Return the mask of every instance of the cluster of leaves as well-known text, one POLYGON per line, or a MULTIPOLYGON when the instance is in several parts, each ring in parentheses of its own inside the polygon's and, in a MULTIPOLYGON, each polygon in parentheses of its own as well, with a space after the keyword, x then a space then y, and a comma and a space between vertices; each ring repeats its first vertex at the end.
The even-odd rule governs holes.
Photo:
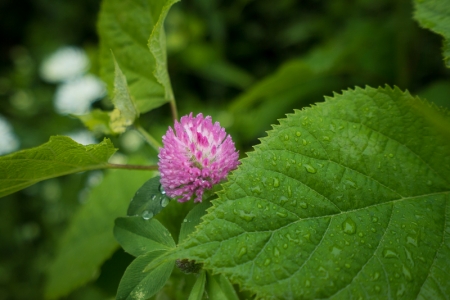
MULTIPOLYGON (((136 257, 127 269, 117 291, 117 299, 145 299, 157 293, 159 297, 202 299, 204 292, 212 299, 236 299, 238 295, 229 280, 248 292, 262 298, 347 298, 352 296, 445 298, 449 293, 449 236, 448 219, 450 176, 449 113, 396 88, 367 88, 347 91, 311 108, 296 112, 275 126, 229 179, 218 199, 195 206, 171 203, 160 193, 157 176, 138 189, 128 209, 128 216, 116 219, 114 234, 124 250, 136 257), (196 276, 187 276, 172 270, 177 259, 184 259, 180 267, 193 261, 205 268, 196 276)), ((213 1, 184 1, 168 15, 169 10, 176 1, 131 1, 103 0, 99 20, 101 75, 108 85, 113 110, 97 109, 79 119, 99 135, 123 133, 142 122, 157 137, 165 128, 156 125, 167 108, 156 109, 168 102, 174 117, 177 110, 167 70, 166 44, 172 62, 169 66, 182 113, 199 109, 229 126, 236 143, 246 148, 285 112, 315 102, 325 93, 357 84, 399 84, 443 104, 450 85, 435 80, 445 77, 446 71, 439 67, 438 47, 429 47, 427 41, 438 43, 438 39, 417 29, 410 17, 410 1, 368 3, 361 0, 350 9, 343 9, 344 1, 312 5, 309 12, 300 11, 304 4, 286 0, 274 7, 271 1, 254 2, 237 1, 225 9, 213 1), (162 28, 167 15, 167 36, 162 28), (228 25, 229 38, 223 33, 228 25)), ((85 205, 76 213, 57 247, 55 258, 47 271, 46 297, 58 298, 96 278, 101 265, 103 270, 96 285, 111 285, 112 279, 107 277, 108 262, 104 263, 118 248, 112 234, 112 219, 125 214, 128 199, 152 174, 139 171, 107 170, 101 184, 92 190, 85 205)), ((3 196, 45 179, 81 171, 115 168, 107 159, 116 151, 110 140, 84 147, 64 137, 54 137, 47 144, 0 158, 0 192, 3 196)), ((444 36, 444 58, 448 63, 448 21, 450 3, 431 1, 415 2, 415 17, 422 25, 444 36)), ((106 288, 101 292, 94 288, 78 297, 100 299, 106 288)), ((110 264, 131 259, 117 251, 110 264)), ((147 136, 148 142, 156 149, 159 140, 147 136)), ((144 164, 149 162, 135 157, 136 163, 144 164)))

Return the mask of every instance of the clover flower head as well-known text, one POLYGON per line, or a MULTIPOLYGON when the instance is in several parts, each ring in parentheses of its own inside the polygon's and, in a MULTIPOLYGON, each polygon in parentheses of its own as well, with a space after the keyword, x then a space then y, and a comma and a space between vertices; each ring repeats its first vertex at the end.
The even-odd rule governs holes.
POLYGON ((230 171, 236 168, 239 163, 238 158, 238 153, 231 138, 220 125, 217 121, 213 124, 210 116, 203 117, 201 113, 194 117, 191 112, 188 116, 183 116, 179 122, 175 120, 174 131, 170 126, 166 133, 162 138, 164 148, 160 148, 158 167, 161 175, 161 184, 168 197, 177 198, 179 202, 186 202, 195 194, 195 202, 201 202, 203 193, 205 189, 210 189, 213 185, 218 183, 227 176, 230 171))

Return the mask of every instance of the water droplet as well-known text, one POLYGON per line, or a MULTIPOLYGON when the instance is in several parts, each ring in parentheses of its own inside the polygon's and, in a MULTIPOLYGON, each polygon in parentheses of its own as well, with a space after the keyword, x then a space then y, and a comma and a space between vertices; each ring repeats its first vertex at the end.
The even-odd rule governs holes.
POLYGON ((307 209, 308 205, 307 203, 303 202, 302 201, 299 205, 301 208, 306 209, 307 209))
POLYGON ((331 250, 331 254, 333 254, 335 256, 339 256, 342 250, 339 248, 335 246, 333 246, 331 250))
POLYGON ((301 132, 297 131, 296 134, 297 137, 300 137, 301 136, 301 132))
POLYGON ((372 277, 372 280, 378 280, 378 279, 380 275, 378 272, 375 272, 372 277))
POLYGON ((306 170, 308 173, 312 173, 313 174, 317 172, 315 168, 310 165, 306 164, 305 165, 306 170))
POLYGON ((412 245, 416 247, 418 246, 417 239, 413 237, 409 236, 407 236, 407 243, 412 245))
POLYGON ((285 243, 283 246, 284 249, 287 249, 288 248, 288 244, 285 243))
POLYGON ((386 258, 397 258, 398 256, 398 255, 394 250, 387 248, 386 247, 383 251, 383 256, 386 258))
POLYGON ((327 136, 323 136, 323 140, 326 141, 330 141, 330 138, 327 136))
POLYGON ((375 233, 376 231, 376 229, 372 227, 371 230, 371 231, 375 233))
POLYGON ((283 196, 282 195, 279 199, 281 205, 283 205, 287 203, 288 199, 287 197, 283 196))
POLYGON ((284 138, 286 141, 289 140, 289 136, 286 134, 284 137, 284 138))
POLYGON ((357 188, 357 187, 356 183, 349 179, 346 179, 345 182, 346 184, 355 189, 357 188))
POLYGON ((404 265, 403 264, 402 271, 407 281, 412 281, 412 277, 411 272, 408 267, 407 267, 404 265))
POLYGON ((342 224, 342 230, 347 234, 354 234, 356 231, 356 225, 354 221, 350 218, 347 218, 342 224))
POLYGON ((372 220, 374 222, 378 222, 378 218, 377 217, 373 217, 372 220))
POLYGON ((399 288, 397 292, 397 296, 402 296, 406 290, 405 285, 402 283, 400 288, 399 288))
POLYGON ((278 178, 274 178, 273 181, 273 186, 275 187, 279 187, 280 186, 279 179, 278 178))
POLYGON ((189 221, 185 218, 183 221, 185 223, 189 221))
POLYGON ((286 213, 281 212, 277 212, 276 215, 280 217, 284 218, 288 216, 286 213))
POLYGON ((380 292, 381 290, 380 286, 376 285, 378 286, 374 286, 376 287, 374 288, 376 292, 380 292))
POLYGON ((165 190, 163 188, 161 184, 159 187, 159 189, 160 193, 164 195, 166 194, 165 190))
POLYGON ((307 141, 304 139, 303 138, 302 143, 305 147, 307 145, 307 141))
POLYGON ((289 186, 287 187, 288 197, 290 197, 292 196, 291 186, 289 186))
POLYGON ((350 268, 351 266, 351 265, 347 263, 344 265, 346 268, 350 268))
POLYGON ((395 157, 394 156, 394 154, 390 153, 387 155, 391 158, 395 157))
POLYGON ((249 222, 253 220, 255 216, 253 213, 248 213, 242 210, 239 210, 238 214, 240 218, 244 219, 245 221, 249 222))
POLYGON ((170 202, 169 198, 165 197, 161 200, 161 203, 160 203, 162 207, 166 207, 169 203, 170 202))
POLYGON ((153 217, 153 213, 146 210, 147 211, 142 212, 142 214, 141 215, 144 220, 148 220, 152 218, 153 217))
POLYGON ((310 284, 310 280, 306 280, 305 282, 305 286, 308 287, 310 287, 311 283, 310 284))
POLYGON ((261 189, 260 186, 255 186, 251 188, 251 191, 256 194, 260 194, 261 193, 261 189))
POLYGON ((246 247, 242 247, 239 252, 238 257, 242 257, 243 255, 247 253, 247 248, 246 247))
POLYGON ((155 200, 156 196, 157 195, 153 195, 151 198, 151 200, 155 200))
POLYGON ((264 266, 268 266, 271 262, 271 260, 270 259, 266 259, 264 263, 264 266))
POLYGON ((279 257, 280 253, 278 248, 276 247, 274 247, 274 255, 275 257, 279 257))
POLYGON ((358 235, 358 236, 363 237, 364 235, 364 233, 363 232, 359 232, 358 235))

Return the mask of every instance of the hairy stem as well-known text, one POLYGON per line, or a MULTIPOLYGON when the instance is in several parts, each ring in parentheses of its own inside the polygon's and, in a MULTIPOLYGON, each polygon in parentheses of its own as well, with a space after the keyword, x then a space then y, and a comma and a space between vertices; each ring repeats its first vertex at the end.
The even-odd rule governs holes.
POLYGON ((136 125, 135 127, 138 132, 139 132, 149 145, 153 148, 158 152, 159 152, 159 148, 163 146, 157 142, 155 138, 152 136, 144 129, 139 125, 136 125))
POLYGON ((106 165, 107 170, 108 169, 120 169, 139 170, 158 170, 158 166, 156 165, 150 165, 146 166, 142 165, 138 165, 120 164, 112 164, 110 163, 106 165))

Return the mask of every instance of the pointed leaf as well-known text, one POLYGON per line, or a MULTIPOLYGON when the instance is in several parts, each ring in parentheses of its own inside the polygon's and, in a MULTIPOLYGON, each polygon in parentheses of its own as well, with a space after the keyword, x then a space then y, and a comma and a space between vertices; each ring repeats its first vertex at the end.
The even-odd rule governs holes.
POLYGON ((0 197, 4 196, 25 188, 38 182, 47 179, 74 173, 90 170, 106 168, 108 165, 108 159, 116 150, 110 140, 106 139, 97 145, 92 145, 84 146, 75 142, 71 138, 64 136, 55 136, 50 138, 49 142, 37 147, 21 151, 0 157, 0 197))
POLYGON ((137 108, 133 98, 130 94, 128 87, 126 78, 113 55, 114 64, 115 68, 114 89, 114 97, 112 100, 115 108, 111 114, 110 126, 115 133, 123 133, 126 129, 126 128, 134 123, 135 119, 139 116, 139 112, 137 108))
MULTIPOLYGON (((160 0, 103 0, 99 17, 98 28, 100 39, 100 58, 102 79, 107 83, 110 96, 113 99, 114 64, 111 54, 112 50, 118 63, 127 79, 130 93, 135 101, 140 112, 144 113, 162 105, 170 100, 165 97, 165 90, 153 73, 162 63, 160 59, 156 60, 147 47, 147 43, 155 25, 159 22, 161 16, 165 11, 165 6, 168 1, 160 0)), ((160 55, 165 56, 165 47, 161 44, 160 55)))
POLYGON ((440 35, 444 38, 443 45, 443 54, 445 63, 448 68, 450 68, 450 6, 450 0, 414 0, 415 7, 414 18, 419 22, 422 27, 429 29, 436 33, 440 35))
POLYGON ((211 202, 209 201, 205 201, 198 204, 189 212, 181 225, 180 233, 179 238, 179 243, 180 243, 186 239, 188 235, 189 235, 194 232, 197 225, 201 223, 201 218, 206 214, 206 210, 210 207, 211 207, 211 202))
MULTIPOLYGON (((174 253, 181 257, 203 263, 205 268, 225 275, 233 282, 265 299, 367 298, 369 294, 384 299, 394 297, 434 299, 446 297, 450 291, 450 154, 450 140, 438 130, 415 108, 417 103, 430 106, 406 92, 388 88, 367 88, 347 91, 311 108, 296 112, 280 122, 231 175, 222 192, 195 232, 182 242, 174 253)), ((440 112, 448 125, 450 117, 447 112, 440 112)))
POLYGON ((204 270, 200 272, 196 281, 193 287, 189 296, 188 300, 202 300, 205 288, 206 278, 206 273, 204 270))
POLYGON ((172 272, 174 265, 173 261, 164 263, 147 272, 143 272, 145 266, 164 252, 165 251, 154 251, 138 257, 130 264, 120 282, 116 298, 118 300, 126 299, 129 300, 148 299, 162 289, 172 272))
POLYGON ((47 272, 46 297, 53 299, 60 297, 91 280, 98 271, 103 262, 110 257, 119 246, 115 240, 113 233, 114 219, 123 214, 133 193, 149 176, 148 172, 124 170, 109 170, 102 182, 91 191, 87 201, 74 216, 68 228, 60 240, 54 260, 50 264, 47 272))
POLYGON ((127 252, 136 257, 151 251, 160 250, 166 250, 175 247, 175 243, 168 230, 156 219, 146 220, 139 216, 140 217, 122 217, 115 220, 114 235, 116 239, 124 249, 127 252))
POLYGON ((95 133, 101 134, 105 134, 109 135, 114 133, 110 125, 110 113, 99 109, 95 109, 84 115, 74 115, 73 117, 77 118, 82 121, 85 126, 91 131, 95 133))

